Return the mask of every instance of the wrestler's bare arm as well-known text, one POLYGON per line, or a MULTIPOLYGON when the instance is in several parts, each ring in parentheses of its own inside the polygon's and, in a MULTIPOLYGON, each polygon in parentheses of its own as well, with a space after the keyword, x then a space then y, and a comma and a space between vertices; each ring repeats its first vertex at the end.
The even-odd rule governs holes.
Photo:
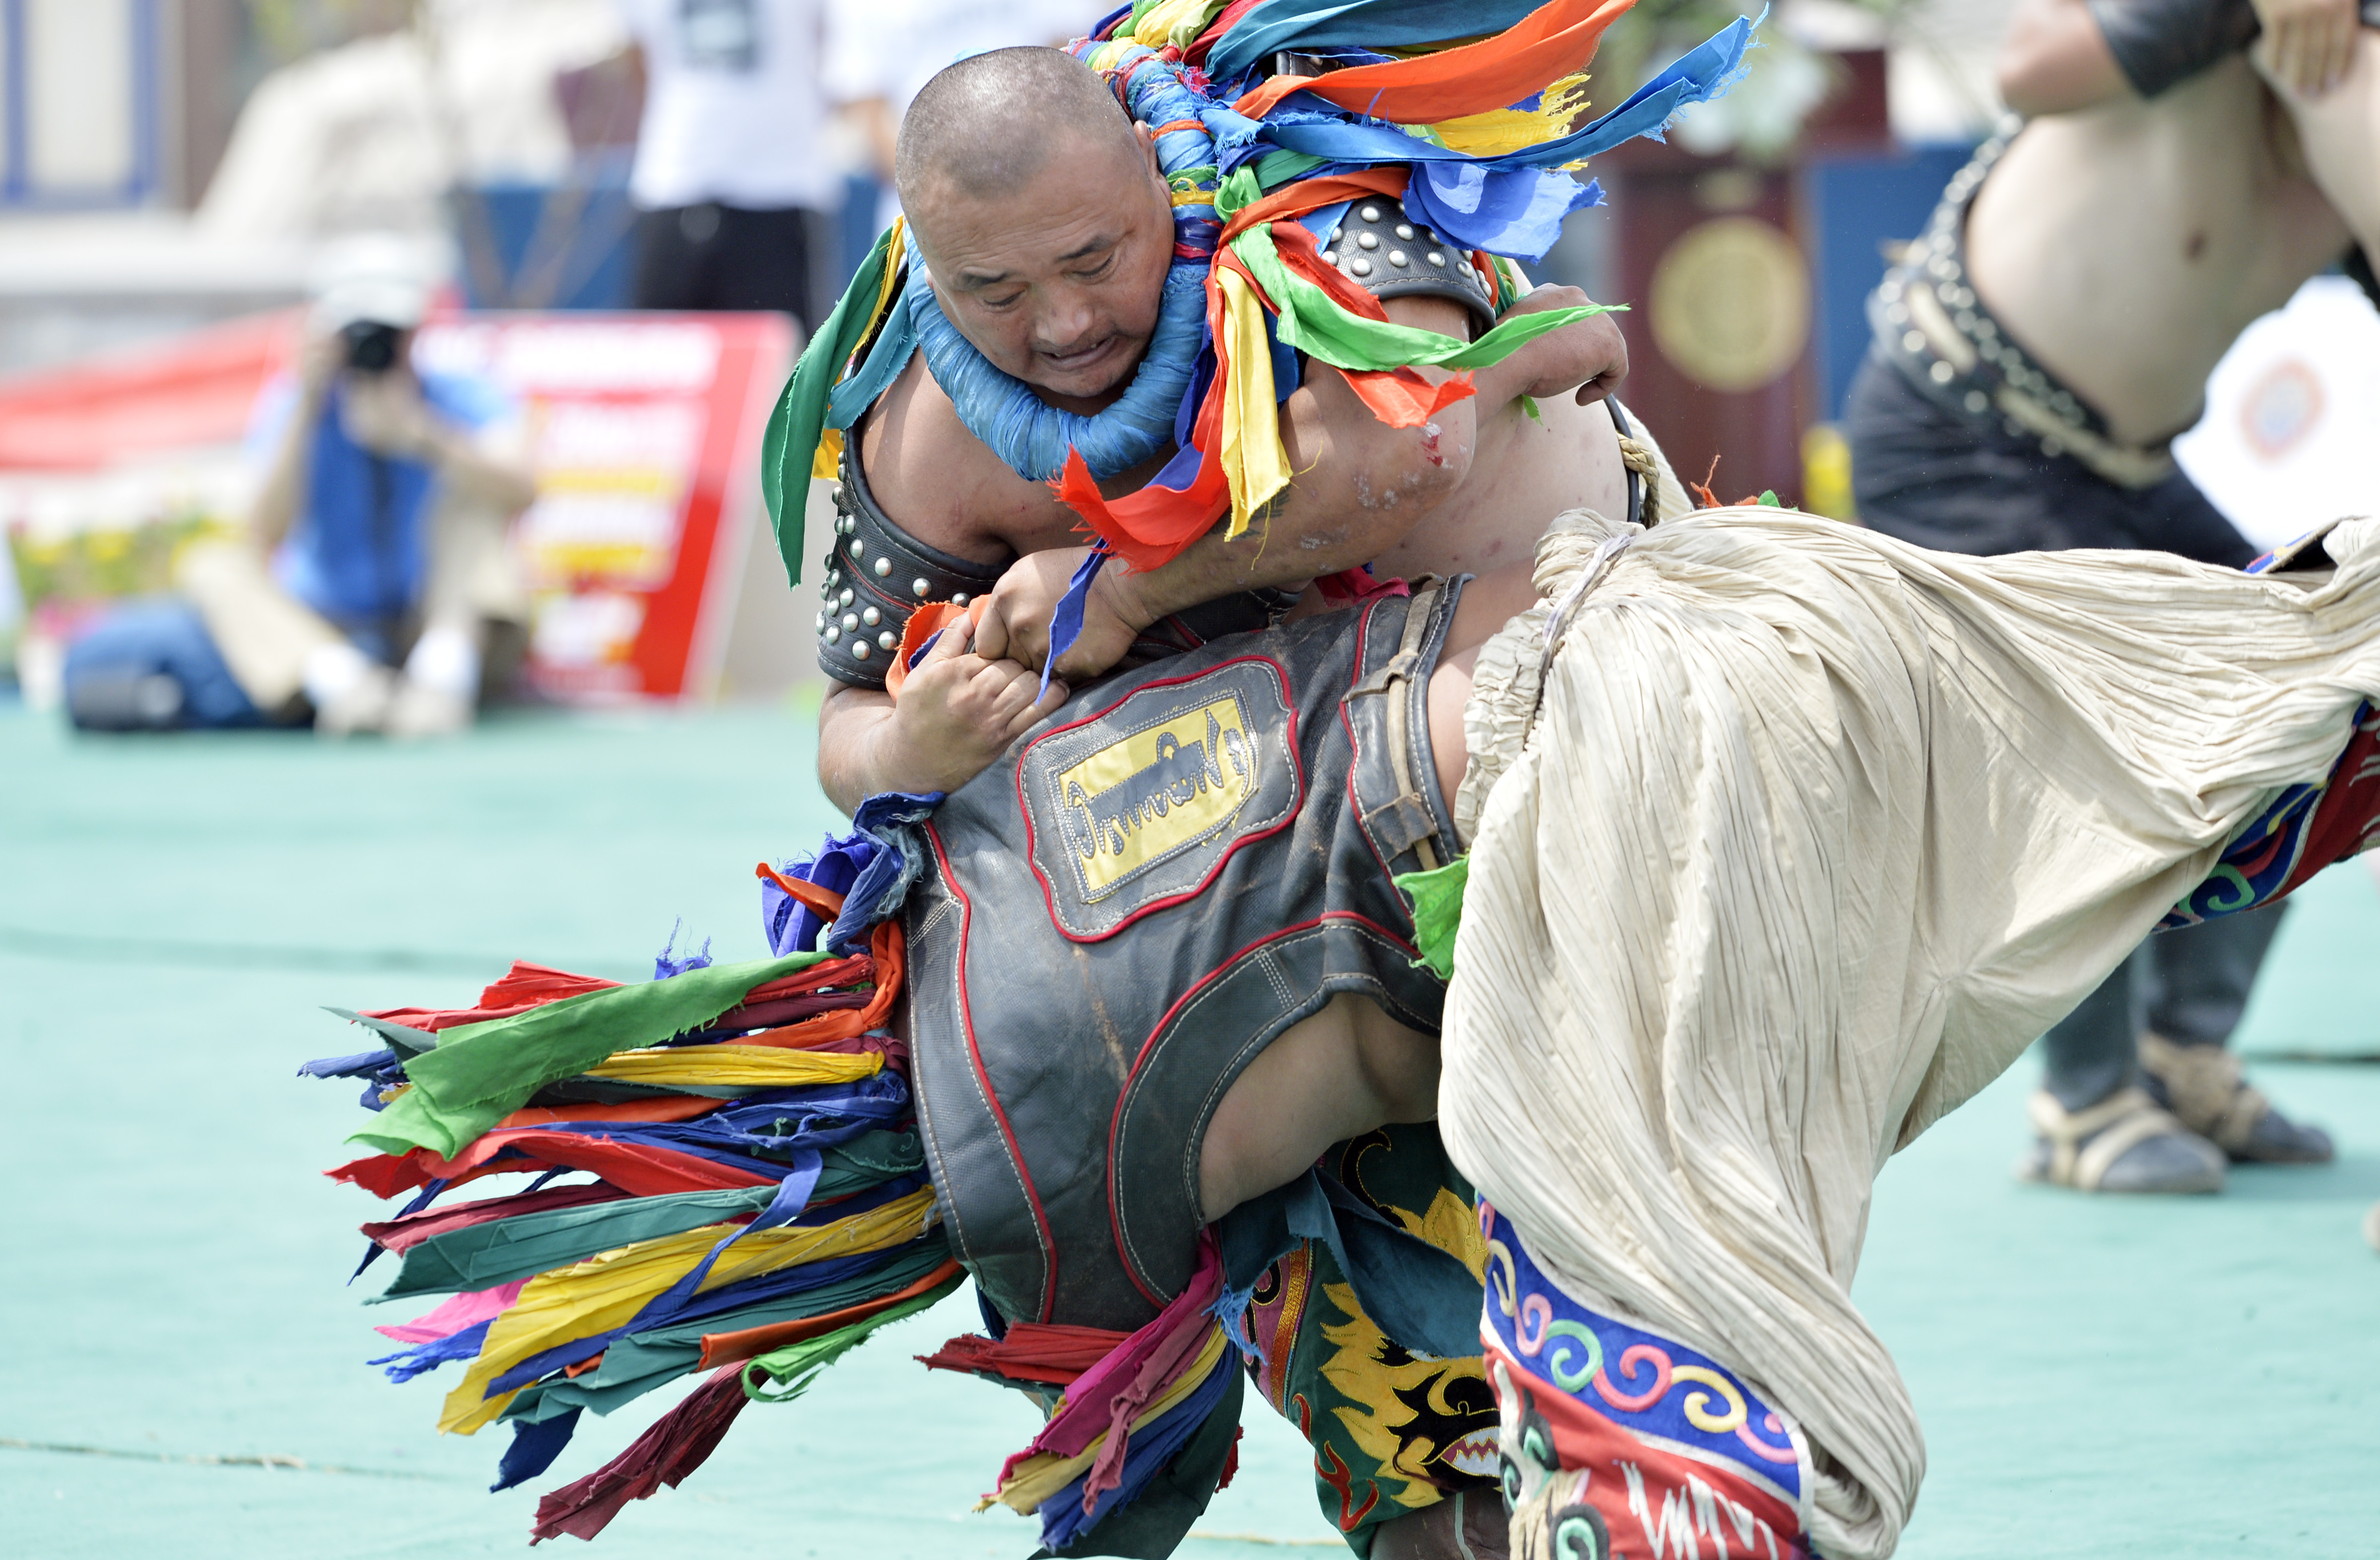
MULTIPOLYGON (((1018 697, 1026 667, 1040 663, 1050 612, 1080 555, 1069 543, 1080 523, 1044 485, 1020 479, 968 433, 918 357, 910 364, 861 429, 860 453, 878 501, 920 540, 960 556, 990 561, 1012 551, 1025 556, 1002 585, 973 653, 904 689, 905 709, 883 694, 835 685, 820 707, 820 779, 830 797, 847 811, 877 791, 953 790, 1063 697, 1057 685, 1038 703, 1018 697)), ((1165 570, 1125 585, 1128 570, 1102 575, 1103 592, 1131 589, 1130 607, 1091 618, 1119 642, 1086 645, 1085 668, 1102 669, 1123 653, 1135 629, 1164 613, 1254 585, 1293 584, 1370 561, 1403 538, 1468 478, 1483 415, 1507 411, 1519 397, 1576 391, 1581 405, 1598 398, 1625 372, 1626 345, 1605 317, 1544 337, 1474 378, 1475 394, 1447 408, 1428 429, 1393 429, 1379 422, 1336 370, 1317 363, 1281 410, 1283 442, 1297 478, 1258 531, 1234 544, 1216 536, 1165 570)), ((1394 322, 1451 335, 1468 329, 1458 305, 1436 298, 1396 298, 1384 306, 1394 322)), ((1585 302, 1572 288, 1539 288, 1515 313, 1585 302)), ((1138 470, 1101 484, 1111 496, 1134 490, 1152 473, 1138 470)))
MULTIPOLYGON (((1061 704, 1067 690, 1054 680, 1048 696, 1037 702, 1039 676, 1010 659, 975 655, 972 646, 951 640, 917 669, 898 703, 888 694, 831 682, 820 713, 819 779, 829 798, 848 815, 868 794, 953 789, 991 762, 1012 738, 1061 704)), ((874 497, 912 536, 942 551, 983 563, 1074 542, 1079 519, 1044 485, 1021 478, 970 433, 917 353, 861 425, 858 452, 874 497)))
MULTIPOLYGON (((880 791, 952 791, 995 760, 1010 740, 1063 702, 1067 688, 1058 680, 1038 703, 1038 673, 1017 661, 996 599, 980 638, 965 655, 922 662, 897 701, 883 693, 832 683, 820 709, 819 778, 830 799, 847 812, 880 791)), ((905 529, 930 547, 979 562, 1021 553, 1025 569, 1038 560, 1048 565, 1048 589, 1031 606, 1040 627, 1079 559, 1079 518, 1045 485, 1020 478, 966 429, 947 397, 926 371, 921 353, 902 374, 861 429, 860 453, 873 495, 905 529)), ((1320 489, 1362 488, 1364 470, 1377 472, 1406 499, 1405 516, 1419 517, 1421 483, 1396 476, 1400 443, 1419 448, 1420 433, 1379 425, 1336 371, 1318 365, 1281 413, 1285 441, 1302 483, 1320 489)), ((1391 317, 1420 328, 1462 330, 1458 307, 1437 300, 1391 300, 1391 317)), ((1476 433, 1472 405, 1464 401, 1442 417, 1440 438, 1466 461, 1476 433)), ((1100 485, 1112 497, 1135 490, 1154 469, 1126 473, 1100 485)), ((1240 587, 1226 584, 1196 598, 1205 600, 1240 587)))
MULTIPOLYGON (((1139 628, 1174 611, 1243 589, 1269 587, 1301 587, 1314 577, 1364 565, 1387 555, 1478 485, 1511 474, 1482 470, 1475 460, 1488 419, 1517 420, 1519 400, 1572 395, 1581 407, 1603 398, 1626 372, 1626 343, 1608 316, 1597 316, 1542 337, 1473 377, 1475 395, 1452 405, 1424 429, 1396 429, 1380 423, 1336 370, 1317 363, 1282 409, 1280 426, 1294 479, 1265 511, 1262 524, 1233 539, 1220 526, 1163 568, 1146 573, 1111 566, 1095 586, 1082 636, 1059 667, 1078 679, 1114 664, 1139 628)), ((1046 650, 1046 626, 1075 559, 1021 560, 995 592, 985 641, 1027 664, 1038 664, 1046 650)), ((1451 335, 1466 328, 1457 306, 1435 298, 1392 299, 1386 306, 1393 320, 1451 335)), ((1589 300, 1575 288, 1536 288, 1512 314, 1578 306, 1589 300)))
MULTIPOLYGON (((2086 0, 2022 0, 2012 17, 1998 62, 1998 85, 2008 108, 2027 117, 2073 112, 2135 95, 2086 0)), ((2276 87, 2315 96, 2340 84, 2350 72, 2360 22, 2357 0, 2253 0, 2264 32, 2258 46, 2260 67, 2276 87)))
POLYGON ((2338 86, 2318 95, 2301 94, 2286 85, 2277 67, 2271 44, 2261 41, 2251 54, 2252 62, 2286 107, 2296 131, 2306 174, 2323 193, 2369 256, 2380 256, 2380 30, 2360 29, 2349 66, 2338 86))
MULTIPOLYGON (((1045 484, 1020 478, 968 430, 918 353, 868 417, 859 434, 859 453, 874 498, 906 531, 929 546, 972 561, 993 562, 1013 555, 1058 559, 1047 599, 1053 603, 1079 558, 1080 518, 1045 484)), ((982 644, 953 659, 937 657, 905 685, 900 702, 880 692, 832 683, 820 709, 819 773, 822 789, 846 813, 880 791, 951 791, 994 760, 1013 737, 1057 707, 1066 695, 1061 681, 1038 703, 1038 676, 1012 658, 1008 636, 996 619, 982 644)), ((1317 415, 1312 389, 1302 388, 1284 410, 1284 428, 1338 420, 1384 447, 1399 436, 1378 424, 1333 369, 1320 369, 1347 405, 1317 415)), ((1433 300, 1392 300, 1391 318, 1420 328, 1461 330, 1457 307, 1433 300)), ((1319 441, 1310 437, 1291 445, 1304 480, 1329 481, 1319 441)), ((1135 490, 1152 475, 1163 457, 1100 484, 1111 498, 1135 490)), ((1444 434, 1467 452, 1475 433, 1467 403, 1443 419, 1444 434)), ((1353 451, 1342 438, 1336 453, 1385 471, 1394 465, 1377 450, 1353 451)))
POLYGON ((882 792, 952 792, 997 760, 1011 741, 1053 712, 1071 695, 1067 684, 1053 678, 1043 694, 1038 674, 1012 660, 976 655, 969 626, 963 621, 939 640, 910 673, 898 701, 886 693, 831 683, 820 710, 819 778, 830 800, 848 816, 867 797, 882 792))
POLYGON ((2012 17, 1998 64, 1998 86, 2008 108, 2027 117, 2076 111, 2131 96, 2132 92, 2085 0, 2022 0, 2012 17))
POLYGON ((2352 69, 2362 23, 2360 0, 2252 0, 2263 32, 2259 46, 2260 65, 2275 86, 2314 97, 2341 85, 2352 69))
MULTIPOLYGON (((1475 396, 1453 404, 1423 429, 1394 429, 1378 421, 1337 371, 1318 366, 1283 410, 1282 437, 1297 478, 1272 508, 1265 526, 1233 540, 1216 532, 1160 571, 1121 577, 1132 610, 1149 620, 1238 588, 1300 585, 1313 577, 1361 566, 1394 548, 1479 474, 1475 460, 1484 423, 1523 398, 1577 393, 1581 404, 1601 397, 1625 372, 1626 345, 1611 317, 1598 316, 1543 337, 1473 376, 1475 396)), ((1451 335, 1465 329, 1456 306, 1433 298, 1390 301, 1391 318, 1451 335)), ((1506 316, 1586 305, 1587 296, 1573 287, 1544 286, 1530 294, 1506 316)))

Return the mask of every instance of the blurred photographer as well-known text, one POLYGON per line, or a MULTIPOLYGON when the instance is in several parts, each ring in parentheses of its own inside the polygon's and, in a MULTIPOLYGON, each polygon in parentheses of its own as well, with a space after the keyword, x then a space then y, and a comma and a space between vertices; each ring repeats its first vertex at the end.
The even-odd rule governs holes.
POLYGON ((526 604, 504 544, 507 526, 535 496, 506 398, 484 381, 418 370, 409 360, 414 333, 429 303, 427 281, 409 248, 393 240, 353 240, 336 254, 317 296, 298 372, 269 386, 258 405, 249 441, 267 466, 243 541, 194 549, 181 561, 180 582, 235 681, 265 720, 302 719, 309 707, 317 731, 333 736, 371 731, 415 737, 459 731, 474 718, 488 622, 521 619, 526 604))

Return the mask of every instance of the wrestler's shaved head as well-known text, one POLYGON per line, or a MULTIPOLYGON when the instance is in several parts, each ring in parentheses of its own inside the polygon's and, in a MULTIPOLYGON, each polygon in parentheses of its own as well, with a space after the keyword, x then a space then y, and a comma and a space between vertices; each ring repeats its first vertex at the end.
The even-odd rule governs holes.
POLYGON ((935 187, 944 181, 969 195, 997 199, 1022 187, 1065 142, 1137 161, 1139 152, 1129 118, 1099 74, 1062 50, 1044 47, 1010 47, 971 56, 939 71, 917 93, 902 122, 896 149, 894 180, 905 209, 930 201, 935 187))
POLYGON ((894 172, 903 207, 936 296, 952 324, 991 363, 1054 405, 1088 415, 1123 390, 1152 338, 1174 251, 1172 197, 1158 163, 1153 131, 1130 121, 1099 74, 1060 50, 1021 46, 973 56, 941 72, 919 92, 902 125, 894 172))

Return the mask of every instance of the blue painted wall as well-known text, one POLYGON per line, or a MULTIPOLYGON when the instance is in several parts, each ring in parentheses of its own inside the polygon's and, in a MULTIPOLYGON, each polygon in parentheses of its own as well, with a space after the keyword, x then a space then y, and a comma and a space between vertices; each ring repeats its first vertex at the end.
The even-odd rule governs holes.
POLYGON ((1934 145, 1904 149, 1889 153, 1821 157, 1803 168, 1801 221, 1813 268, 1815 300, 1813 348, 1818 416, 1828 422, 1839 418, 1852 381, 1869 344, 1864 302, 1887 268, 1883 247, 1914 238, 1922 230, 1945 186, 1972 153, 1965 145, 1934 145))

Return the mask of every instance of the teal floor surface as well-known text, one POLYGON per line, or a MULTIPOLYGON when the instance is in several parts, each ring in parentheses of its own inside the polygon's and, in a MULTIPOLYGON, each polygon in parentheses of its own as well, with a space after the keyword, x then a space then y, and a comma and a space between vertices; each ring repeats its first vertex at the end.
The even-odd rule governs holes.
MULTIPOLYGON (((533 1491, 487 1495, 499 1443, 435 1435, 436 1376, 392 1388, 362 1362, 407 1305, 369 1312, 343 1286, 377 1202, 321 1179, 354 1121, 353 1085, 293 1078, 298 1061, 354 1047, 322 1007, 464 1002, 514 955, 625 979, 641 976, 675 922, 730 958, 759 951, 752 863, 808 846, 833 818, 813 785, 807 719, 777 709, 506 720, 444 747, 331 746, 284 735, 75 742, 50 720, 0 704, 0 1053, 10 1109, 0 1155, 0 1556, 445 1556, 512 1552, 524 1542, 533 1491)), ((2019 1556, 2380 1555, 2380 1264, 2356 1233, 2380 1186, 2380 1066, 2262 1060, 2258 1077, 2285 1104, 2333 1127, 2343 1151, 2331 1167, 2239 1172, 2224 1198, 2124 1204, 2014 1185, 2028 1062, 1896 1161, 1881 1180, 1857 1297, 1899 1358, 1927 1426, 1932 1470, 1902 1554, 1918 1560, 2019 1556)), ((1027 1521, 969 1507, 1035 1421, 1020 1399, 909 1360, 975 1321, 965 1295, 872 1342, 791 1408, 755 1408, 684 1489, 630 1507, 597 1543, 616 1558, 694 1554, 1021 1559, 1034 1547, 1027 1521)), ((2380 1052, 2380 889, 2335 873, 2290 923, 2243 1039, 2268 1052, 2380 1052)), ((1252 1404, 1242 1474, 1182 1552, 1191 1560, 1334 1553, 1292 1432, 1252 1404)), ((542 1487, 604 1461, 654 1417, 641 1405, 587 1426, 542 1487)))

